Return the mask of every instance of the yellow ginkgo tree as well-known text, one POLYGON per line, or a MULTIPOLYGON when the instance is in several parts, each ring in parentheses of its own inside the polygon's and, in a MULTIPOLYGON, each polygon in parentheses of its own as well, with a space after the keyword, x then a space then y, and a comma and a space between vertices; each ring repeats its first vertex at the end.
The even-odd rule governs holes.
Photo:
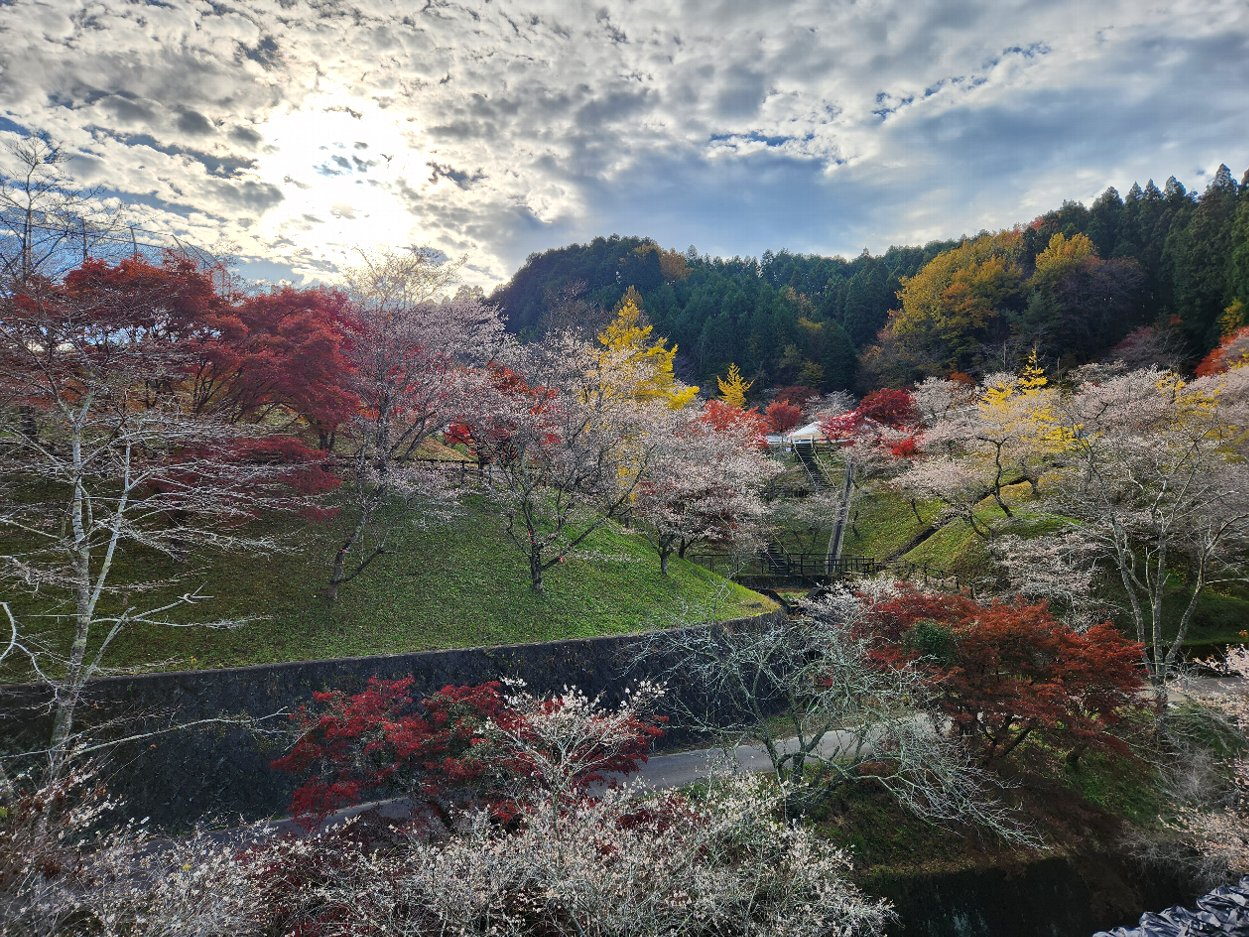
POLYGON ((604 392, 626 395, 640 401, 664 400, 671 409, 681 409, 695 398, 699 387, 684 385, 675 378, 674 367, 677 345, 669 348, 665 338, 652 339, 653 326, 644 321, 640 296, 634 287, 630 286, 615 310, 615 318, 596 336, 599 344, 598 363, 604 392))
POLYGON ((737 363, 730 363, 726 378, 717 378, 717 383, 720 393, 720 399, 729 405, 739 409, 745 409, 746 393, 753 385, 753 381, 746 381, 743 377, 737 363))

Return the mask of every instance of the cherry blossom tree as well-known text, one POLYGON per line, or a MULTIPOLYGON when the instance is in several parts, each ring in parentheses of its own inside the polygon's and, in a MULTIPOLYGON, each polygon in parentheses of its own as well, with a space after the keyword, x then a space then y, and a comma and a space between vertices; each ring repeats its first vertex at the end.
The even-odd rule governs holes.
POLYGON ((721 429, 698 417, 671 421, 669 426, 657 427, 656 449, 646 473, 637 486, 629 514, 658 553, 662 574, 667 575, 669 558, 674 554, 683 557, 691 546, 704 542, 748 548, 760 541, 769 513, 763 497, 767 485, 779 472, 781 466, 758 448, 752 425, 734 422, 721 429))
POLYGON ((1170 372, 1152 369, 1130 372, 1080 386, 1062 405, 1061 422, 1071 439, 1070 454, 1046 506, 1062 521, 1071 550, 1092 551, 1108 570, 1136 639, 1148 648, 1145 663, 1160 692, 1167 676, 1177 664, 1201 596, 1214 585, 1245 580, 1243 564, 1249 553, 1249 471, 1245 458, 1245 434, 1249 426, 1249 369, 1237 368, 1188 383, 1170 372))
POLYGON ((325 595, 332 602, 341 588, 388 551, 388 538, 397 523, 419 523, 444 516, 452 495, 446 475, 412 460, 421 444, 461 416, 484 383, 484 367, 504 343, 502 321, 496 309, 466 290, 448 299, 443 294, 454 284, 455 265, 435 265, 419 253, 367 255, 348 281, 358 332, 352 339, 347 387, 359 402, 358 410, 345 429, 345 509, 348 515, 347 532, 335 551, 325 595))
POLYGON ((97 251, 122 224, 123 208, 117 200, 104 197, 102 187, 84 190, 75 186, 66 165, 69 154, 56 143, 38 136, 30 136, 0 150, 0 278, 22 284, 37 276, 58 277, 97 251))
POLYGON ((799 937, 882 935, 891 917, 887 903, 865 897, 848 879, 849 854, 782 815, 783 792, 759 779, 716 780, 703 792, 646 795, 635 789, 615 790, 568 807, 542 807, 517 831, 503 834, 478 815, 469 819, 460 834, 441 840, 405 838, 389 849, 348 847, 333 870, 280 904, 294 904, 306 914, 305 925, 344 922, 360 937, 397 933, 416 935, 454 934, 523 937, 533 934, 701 937, 722 934, 799 937))
POLYGON ((1008 522, 1016 513, 1004 494, 1007 486, 1027 481, 1033 494, 1038 494, 1042 474, 1067 447, 1070 434, 1059 423, 1055 408, 1060 396, 1037 364, 1034 355, 1019 375, 1005 373, 990 375, 974 390, 959 382, 930 379, 917 386, 916 401, 923 423, 917 454, 909 469, 897 479, 898 486, 917 500, 937 500, 942 504, 942 519, 959 518, 986 540, 993 534, 994 526, 980 511, 980 503, 989 496, 1008 522))
POLYGON ((672 412, 664 399, 644 400, 612 392, 610 388, 636 383, 618 373, 605 375, 603 369, 620 369, 639 365, 629 356, 611 357, 570 334, 562 332, 537 343, 512 348, 489 370, 490 388, 478 410, 463 419, 465 432, 484 468, 484 486, 504 515, 506 535, 528 560, 531 589, 542 593, 544 573, 562 561, 595 531, 627 510, 639 485, 647 473, 664 434, 653 429, 667 425, 672 412))

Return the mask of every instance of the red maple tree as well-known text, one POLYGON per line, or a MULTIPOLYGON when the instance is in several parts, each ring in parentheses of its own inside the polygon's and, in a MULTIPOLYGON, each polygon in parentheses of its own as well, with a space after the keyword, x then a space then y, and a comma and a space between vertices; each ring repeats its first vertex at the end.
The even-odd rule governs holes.
MULTIPOLYGON (((471 801, 486 805, 497 819, 513 820, 524 807, 516 795, 517 784, 533 779, 549 759, 537 718, 559 714, 568 703, 567 696, 548 696, 529 711, 510 705, 501 682, 464 686, 449 685, 417 702, 412 698, 413 677, 395 680, 370 679, 364 691, 353 695, 338 690, 313 693, 314 706, 301 706, 291 717, 301 735, 288 753, 272 762, 275 768, 304 778, 291 797, 290 813, 313 826, 335 811, 381 792, 407 795, 429 814, 449 824, 448 806, 471 801)), ((567 783, 579 795, 611 774, 628 774, 646 761, 652 741, 662 734, 662 717, 625 714, 625 734, 610 741, 594 732, 596 721, 606 726, 611 715, 588 716, 589 731, 561 756, 579 766, 567 783)))
POLYGON ((1056 620, 1045 603, 997 602, 985 606, 964 595, 923 593, 909 589, 873 608, 864 628, 878 641, 874 654, 883 667, 911 663, 926 672, 938 692, 939 708, 951 721, 952 729, 977 746, 985 763, 1004 758, 1034 733, 1066 751, 1073 762, 1091 748, 1126 753, 1129 748, 1116 731, 1128 714, 1143 707, 1143 677, 1137 665, 1142 649, 1107 622, 1080 633, 1056 620))
POLYGON ((801 407, 778 399, 769 404, 764 413, 771 431, 780 434, 786 433, 796 427, 801 420, 802 414, 801 407))

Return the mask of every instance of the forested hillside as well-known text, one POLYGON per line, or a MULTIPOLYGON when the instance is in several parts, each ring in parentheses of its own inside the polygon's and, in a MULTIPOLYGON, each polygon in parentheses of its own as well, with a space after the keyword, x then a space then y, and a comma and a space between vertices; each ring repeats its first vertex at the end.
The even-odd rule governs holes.
POLYGON ((852 260, 767 251, 762 257, 725 259, 665 249, 649 238, 612 236, 536 254, 493 296, 515 331, 528 336, 562 324, 597 329, 629 286, 636 287, 655 330, 680 346, 678 368, 687 379, 708 386, 735 361, 759 389, 798 384, 825 391, 902 385, 926 376, 1014 369, 1034 349, 1057 371, 1112 354, 1134 364, 1189 365, 1249 318, 1249 188, 1222 166, 1199 196, 1172 177, 1163 186, 1133 184, 1125 197, 1111 187, 1088 206, 1073 201, 1009 230, 917 247, 892 247, 878 257, 865 252, 852 260))

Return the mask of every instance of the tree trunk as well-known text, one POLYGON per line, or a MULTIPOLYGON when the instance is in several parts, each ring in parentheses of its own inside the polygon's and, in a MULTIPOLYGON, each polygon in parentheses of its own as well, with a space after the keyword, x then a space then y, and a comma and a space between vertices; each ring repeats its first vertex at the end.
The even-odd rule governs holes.
POLYGON ((661 549, 659 552, 661 575, 666 576, 668 575, 668 563, 672 550, 670 549, 661 549))
POLYGON ((535 544, 530 547, 529 559, 531 582, 531 591, 540 594, 544 593, 543 578, 542 548, 535 544))
POLYGON ((854 470, 853 463, 847 460, 843 478, 842 495, 842 503, 827 546, 826 561, 826 573, 831 575, 841 555, 844 541, 844 534, 847 527, 851 509, 854 486, 854 470))
POLYGON ((345 567, 348 556, 351 551, 360 540, 370 520, 371 510, 366 506, 361 509, 360 516, 348 536, 341 544, 335 554, 332 566, 331 577, 322 595, 330 604, 336 601, 341 585, 350 577, 346 572, 345 567))

